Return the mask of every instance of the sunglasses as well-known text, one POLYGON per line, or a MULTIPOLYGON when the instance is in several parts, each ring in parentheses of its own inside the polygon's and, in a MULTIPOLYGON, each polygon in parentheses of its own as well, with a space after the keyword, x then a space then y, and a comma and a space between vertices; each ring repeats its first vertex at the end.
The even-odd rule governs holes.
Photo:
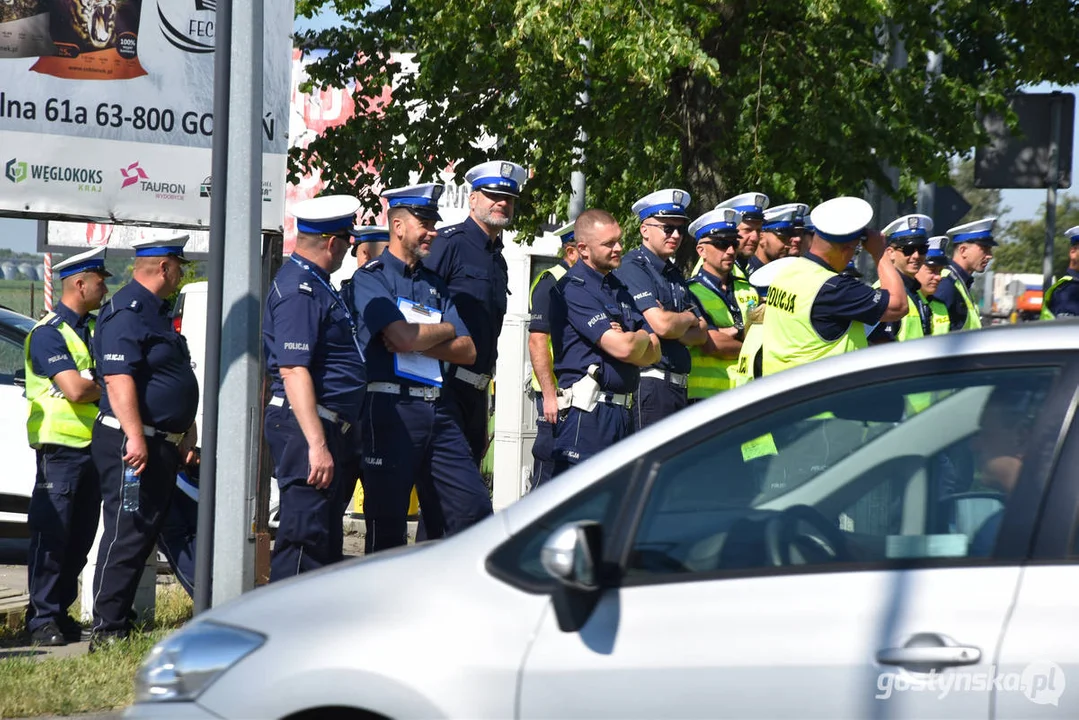
POLYGON ((680 234, 685 232, 685 225, 679 224, 648 223, 645 223, 645 226, 653 227, 662 229, 665 236, 672 236, 677 230, 680 234))
POLYGON ((737 238, 732 239, 730 238, 712 238, 707 240, 703 240, 698 244, 711 245, 718 249, 723 250, 738 246, 739 242, 737 238))
POLYGON ((323 233, 320 235, 324 238, 334 238, 344 240, 351 243, 352 239, 352 235, 346 231, 342 233, 323 233))
POLYGON ((916 252, 920 253, 923 256, 928 253, 929 248, 929 244, 918 244, 916 245, 906 245, 898 248, 905 256, 909 257, 916 252))

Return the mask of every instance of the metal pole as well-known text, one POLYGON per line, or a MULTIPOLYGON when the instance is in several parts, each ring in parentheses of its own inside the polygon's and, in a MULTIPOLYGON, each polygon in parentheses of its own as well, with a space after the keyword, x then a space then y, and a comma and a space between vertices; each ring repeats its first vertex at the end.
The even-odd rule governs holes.
POLYGON ((219 390, 221 411, 218 438, 218 469, 222 480, 217 486, 212 597, 215 606, 237 597, 255 586, 254 497, 258 470, 262 406, 259 388, 261 377, 261 241, 263 129, 263 0, 233 0, 228 142, 229 182, 224 254, 230 277, 223 291, 223 306, 227 311, 221 330, 221 380, 219 390))
POLYGON ((211 606, 213 569, 214 525, 216 494, 216 467, 222 302, 228 178, 228 145, 232 0, 224 0, 217 5, 215 21, 215 61, 213 105, 214 127, 212 146, 210 245, 209 252, 203 420, 201 444, 202 451, 200 472, 194 593, 194 613, 198 614, 211 606))
MULTIPOLYGON (((576 170, 571 173, 571 196, 569 204, 569 221, 574 221, 586 208, 586 183, 584 171, 576 170)), ((588 137, 587 132, 579 128, 578 135, 578 144, 575 150, 575 155, 579 164, 583 167, 588 137)), ((589 96, 588 89, 591 84, 586 74, 585 89, 578 96, 578 109, 583 114, 589 103, 589 96)), ((591 42, 582 38, 581 43, 583 49, 582 54, 587 58, 586 54, 591 48, 591 42)))
POLYGON ((1062 98, 1056 98, 1052 104, 1049 155, 1050 176, 1048 180, 1046 211, 1046 230, 1045 253, 1043 261, 1043 297, 1052 284, 1056 217, 1056 195, 1060 172, 1059 148, 1061 140, 1061 132, 1062 98))

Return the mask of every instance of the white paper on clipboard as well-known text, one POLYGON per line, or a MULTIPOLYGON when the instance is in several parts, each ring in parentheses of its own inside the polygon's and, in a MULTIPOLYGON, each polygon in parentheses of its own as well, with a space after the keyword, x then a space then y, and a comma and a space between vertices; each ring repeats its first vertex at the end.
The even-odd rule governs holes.
MULTIPOLYGON (((426 385, 441 387, 443 380, 440 362, 436 359, 417 353, 395 353, 395 372, 398 376, 416 381, 426 385)), ((406 322, 412 324, 438 324, 443 320, 441 311, 428 307, 404 298, 398 298, 398 308, 402 313, 406 322)))

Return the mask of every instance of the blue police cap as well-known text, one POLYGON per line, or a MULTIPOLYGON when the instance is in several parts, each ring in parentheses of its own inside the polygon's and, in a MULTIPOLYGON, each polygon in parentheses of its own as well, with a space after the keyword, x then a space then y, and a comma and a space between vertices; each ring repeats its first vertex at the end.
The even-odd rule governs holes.
POLYGON ((632 210, 642 221, 650 217, 673 218, 681 218, 688 219, 686 210, 691 201, 691 196, 688 192, 678 189, 665 189, 648 194, 634 203, 632 210))
POLYGON ((54 271, 62 279, 84 272, 96 272, 106 277, 113 276, 105 268, 105 258, 107 247, 101 246, 73 256, 53 266, 54 271))
POLYGON ((559 237, 563 246, 572 243, 575 239, 575 235, 574 231, 575 223, 571 222, 554 231, 553 234, 559 237))
POLYGON ((1065 237, 1067 237, 1072 245, 1079 244, 1079 225, 1071 227, 1064 232, 1065 237))
POLYGON ((889 224, 881 231, 889 244, 898 244, 902 245, 922 242, 928 238, 933 229, 934 224, 931 218, 922 214, 910 214, 898 218, 889 224))
POLYGON ((763 221, 762 230, 769 232, 793 232, 794 228, 804 226, 804 217, 808 209, 808 205, 801 203, 790 203, 767 209, 763 214, 763 221))
POLYGON ((185 232, 167 231, 163 233, 148 233, 131 245, 135 252, 135 257, 155 257, 172 256, 184 263, 191 262, 184 257, 184 247, 189 238, 189 234, 185 232))
POLYGON ((475 166, 466 172, 466 181, 470 184, 473 191, 483 191, 489 193, 518 197, 521 189, 528 177, 528 171, 520 165, 507 161, 489 161, 475 166))
POLYGON ((354 239, 353 240, 350 253, 355 256, 359 245, 366 242, 389 242, 388 226, 363 226, 355 229, 352 233, 354 239))
POLYGON ((873 215, 873 209, 864 199, 850 196, 842 196, 825 201, 813 209, 810 215, 810 221, 814 227, 816 235, 829 242, 841 244, 860 240, 873 215))
POLYGON ((993 246, 998 245, 991 235, 996 221, 996 216, 975 221, 951 228, 947 232, 953 244, 972 242, 984 245, 993 246))
POLYGON ((688 228, 689 233, 699 242, 713 236, 719 236, 736 237, 738 224, 741 220, 741 212, 733 208, 726 207, 712 210, 703 214, 691 223, 688 228))
POLYGON ((948 238, 945 234, 928 238, 929 249, 924 262, 926 265, 938 267, 942 267, 948 265, 948 258, 945 251, 948 242, 948 238))
POLYGON ((297 219, 296 231, 315 235, 348 233, 354 235, 354 227, 357 213, 362 203, 355 197, 347 195, 325 195, 302 201, 292 206, 290 212, 297 219))
POLYGON ((389 209, 400 208, 405 208, 418 217, 425 219, 442 220, 438 210, 438 201, 444 190, 444 185, 433 183, 426 183, 385 190, 380 197, 387 198, 389 209))
POLYGON ((741 212, 743 220, 764 220, 764 211, 769 205, 769 199, 767 195, 757 192, 748 192, 730 198, 718 204, 715 209, 727 207, 733 208, 741 212))

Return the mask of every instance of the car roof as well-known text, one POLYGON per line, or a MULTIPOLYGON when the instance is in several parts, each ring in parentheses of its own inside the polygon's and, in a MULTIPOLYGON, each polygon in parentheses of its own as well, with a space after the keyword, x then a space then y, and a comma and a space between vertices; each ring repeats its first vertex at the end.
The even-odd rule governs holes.
POLYGON ((28 334, 37 322, 30 317, 6 308, 0 307, 0 325, 17 330, 23 334, 28 334))

